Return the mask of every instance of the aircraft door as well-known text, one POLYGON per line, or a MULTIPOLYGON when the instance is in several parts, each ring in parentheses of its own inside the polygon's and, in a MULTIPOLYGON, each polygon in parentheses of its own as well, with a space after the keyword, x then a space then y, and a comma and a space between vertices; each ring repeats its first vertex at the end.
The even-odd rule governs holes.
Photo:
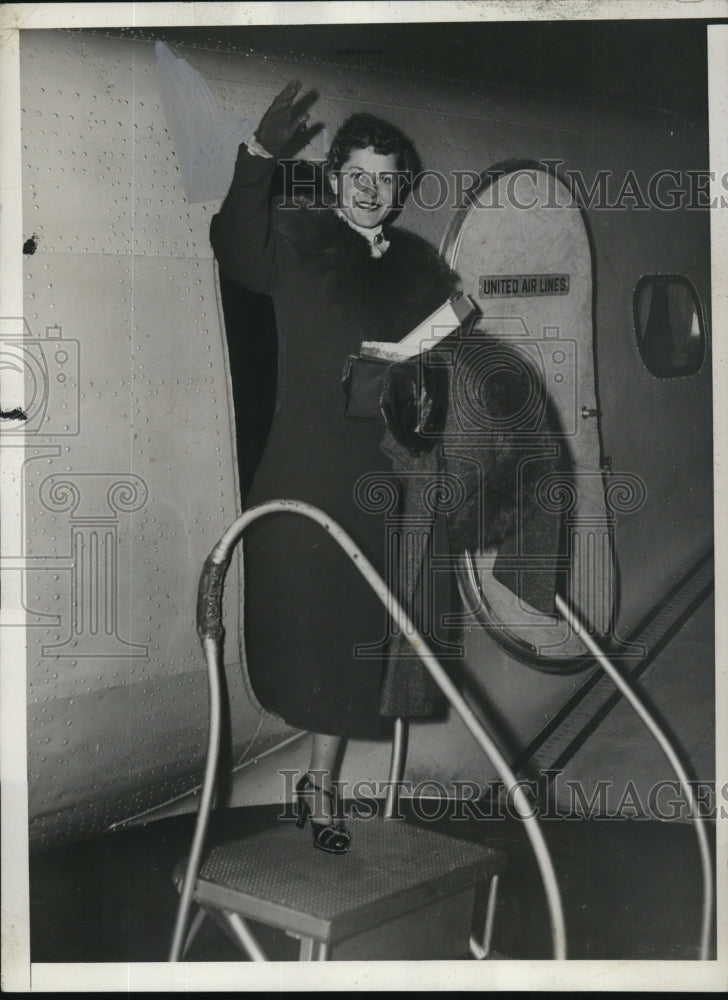
MULTIPOLYGON (((564 589, 593 632, 606 634, 612 618, 614 577, 612 547, 600 459, 598 414, 593 357, 593 298, 591 252, 583 217, 563 182, 545 170, 525 166, 485 173, 468 206, 457 213, 443 239, 442 253, 461 279, 462 287, 482 312, 475 328, 478 334, 493 337, 535 370, 547 395, 554 452, 558 452, 560 471, 542 476, 536 497, 547 511, 562 515, 561 579, 569 581, 564 589)), ((461 568, 461 586, 474 618, 519 657, 543 669, 561 670, 573 667, 585 648, 564 623, 528 605, 494 577, 495 551, 470 552, 461 568)))

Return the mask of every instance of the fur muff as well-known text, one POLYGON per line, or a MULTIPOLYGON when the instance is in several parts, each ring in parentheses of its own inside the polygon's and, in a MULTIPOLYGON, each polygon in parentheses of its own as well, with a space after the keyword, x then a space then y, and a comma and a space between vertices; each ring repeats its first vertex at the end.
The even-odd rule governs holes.
POLYGON ((457 479, 461 492, 461 503, 448 514, 449 538, 453 552, 475 551, 497 546, 515 532, 517 515, 532 519, 540 515, 534 494, 539 478, 556 467, 551 456, 535 461, 534 456, 551 452, 545 391, 522 358, 494 338, 478 336, 471 339, 466 335, 448 340, 448 355, 423 355, 416 361, 391 366, 385 383, 381 403, 388 429, 394 440, 387 449, 399 471, 427 468, 433 475, 440 471, 457 479), (523 438, 528 438, 529 450, 524 453, 523 438), (436 450, 432 457, 424 454, 436 450))

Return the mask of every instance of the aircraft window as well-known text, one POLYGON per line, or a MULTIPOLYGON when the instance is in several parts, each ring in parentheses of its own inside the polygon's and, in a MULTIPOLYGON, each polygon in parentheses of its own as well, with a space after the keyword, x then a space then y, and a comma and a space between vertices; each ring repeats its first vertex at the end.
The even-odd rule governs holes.
POLYGON ((700 370, 705 352, 705 334, 697 294, 691 283, 682 276, 659 275, 642 277, 634 291, 634 314, 638 343, 642 358, 651 374, 661 378, 691 375, 700 370))

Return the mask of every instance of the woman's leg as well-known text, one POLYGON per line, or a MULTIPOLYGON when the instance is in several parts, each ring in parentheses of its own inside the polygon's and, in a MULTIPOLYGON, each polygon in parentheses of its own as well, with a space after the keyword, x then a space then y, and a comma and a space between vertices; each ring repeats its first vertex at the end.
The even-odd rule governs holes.
MULTIPOLYGON (((314 733, 313 738, 311 760, 309 774, 315 785, 324 791, 331 791, 336 769, 338 755, 342 744, 342 737, 324 734, 314 733)), ((333 805, 331 797, 319 793, 310 797, 309 802, 312 812, 312 820, 325 823, 333 818, 333 805)))

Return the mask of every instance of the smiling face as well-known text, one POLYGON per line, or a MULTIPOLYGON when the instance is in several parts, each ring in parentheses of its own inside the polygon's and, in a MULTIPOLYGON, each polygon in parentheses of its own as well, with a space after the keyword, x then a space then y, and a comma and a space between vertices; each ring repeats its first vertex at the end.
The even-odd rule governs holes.
POLYGON ((363 149, 354 149, 338 171, 331 173, 330 180, 332 188, 337 197, 337 207, 351 223, 366 228, 374 228, 382 222, 394 206, 397 189, 397 159, 395 153, 377 154, 371 146, 363 149))

